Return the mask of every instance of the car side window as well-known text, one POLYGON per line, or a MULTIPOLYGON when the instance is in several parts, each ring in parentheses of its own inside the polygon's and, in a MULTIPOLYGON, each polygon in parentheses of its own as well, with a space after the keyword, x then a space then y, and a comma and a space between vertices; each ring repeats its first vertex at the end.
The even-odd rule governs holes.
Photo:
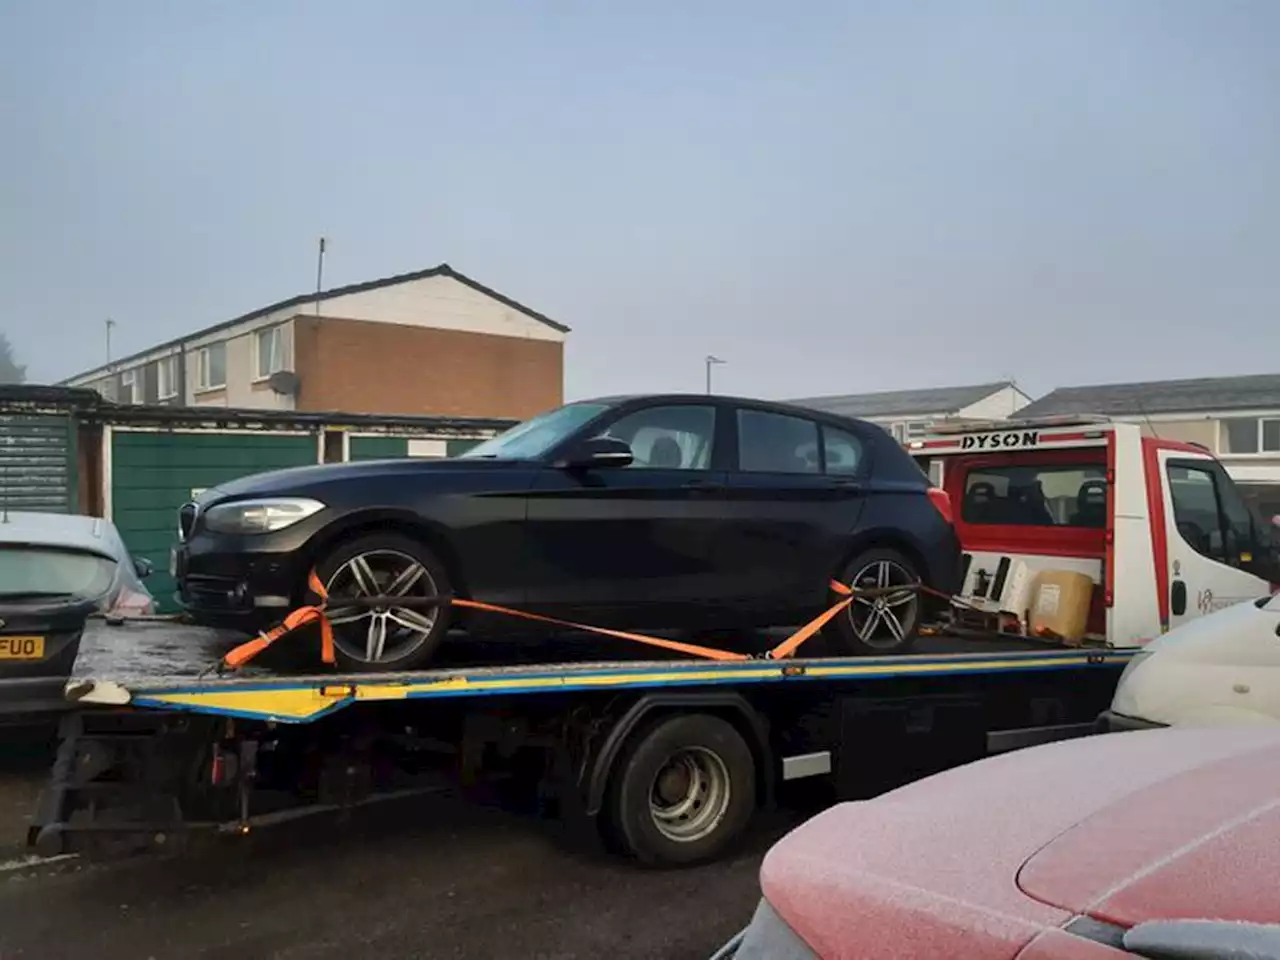
POLYGON ((744 472, 762 472, 804 474, 816 474, 820 472, 819 435, 817 423, 802 418, 747 409, 737 411, 738 439, 738 469, 744 472))
POLYGON ((625 415, 608 427, 604 435, 624 441, 630 445, 634 459, 629 469, 663 469, 710 470, 715 424, 715 408, 711 406, 685 405, 670 405, 647 408, 625 415))
POLYGON ((863 446, 860 439, 848 432, 824 425, 822 431, 826 473, 830 475, 845 476, 856 475, 861 469, 863 454, 863 446))

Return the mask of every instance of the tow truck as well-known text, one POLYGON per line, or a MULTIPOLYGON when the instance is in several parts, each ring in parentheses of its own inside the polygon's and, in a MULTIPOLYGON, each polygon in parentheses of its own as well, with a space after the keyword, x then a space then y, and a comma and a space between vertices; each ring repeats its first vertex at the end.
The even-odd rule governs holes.
POLYGON ((126 669, 112 654, 134 630, 136 642, 176 650, 165 625, 102 627, 86 639, 90 652, 65 691, 76 708, 64 720, 59 751, 28 839, 43 854, 177 848, 197 833, 246 834, 264 824, 439 788, 441 772, 464 787, 497 779, 529 788, 540 803, 591 839, 646 863, 677 866, 721 855, 789 781, 823 777, 837 799, 870 796, 889 786, 997 752, 1092 732, 1124 667, 1145 642, 1191 616, 1267 591, 1276 558, 1221 465, 1202 448, 1142 436, 1139 426, 1090 418, 957 425, 913 443, 911 451, 950 495, 965 552, 964 587, 938 622, 924 626, 911 652, 888 657, 821 656, 807 643, 785 658, 761 656, 741 660, 655 659, 651 647, 560 634, 514 648, 473 639, 444 645, 455 659, 421 671, 386 674, 303 673, 254 665, 231 677, 201 672, 208 658, 180 668, 167 658, 132 657, 126 669), (1086 632, 1069 643, 1028 630, 1027 603, 1040 572, 1065 569, 1087 574, 1095 591, 1086 632))

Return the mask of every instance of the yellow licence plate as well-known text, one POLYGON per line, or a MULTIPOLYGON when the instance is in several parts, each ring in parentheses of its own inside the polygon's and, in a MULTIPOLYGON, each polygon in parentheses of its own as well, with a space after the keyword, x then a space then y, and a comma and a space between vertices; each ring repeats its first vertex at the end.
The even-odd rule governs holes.
POLYGON ((40 636, 11 635, 13 636, 0 636, 0 660, 38 660, 43 658, 45 653, 45 638, 40 636))

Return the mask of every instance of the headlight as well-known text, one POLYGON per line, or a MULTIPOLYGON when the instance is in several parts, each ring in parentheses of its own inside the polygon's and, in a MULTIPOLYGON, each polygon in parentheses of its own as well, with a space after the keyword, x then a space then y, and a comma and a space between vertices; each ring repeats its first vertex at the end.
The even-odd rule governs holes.
POLYGON ((286 528, 324 509, 324 504, 307 498, 272 498, 233 502, 212 507, 203 516, 204 525, 212 532, 243 535, 268 533, 286 528))

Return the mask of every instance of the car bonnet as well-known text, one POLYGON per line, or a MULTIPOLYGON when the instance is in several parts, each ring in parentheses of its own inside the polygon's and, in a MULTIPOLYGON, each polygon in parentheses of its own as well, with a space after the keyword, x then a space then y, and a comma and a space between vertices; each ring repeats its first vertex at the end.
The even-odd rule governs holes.
POLYGON ((761 869, 762 892, 778 914, 823 958, 864 956, 870 943, 879 957, 1012 958, 1035 939, 1084 913, 1125 924, 1156 916, 1256 916, 1279 864, 1258 845, 1259 831, 1279 829, 1265 792, 1280 797, 1280 729, 1252 728, 1228 730, 1167 730, 1093 737, 1015 752, 945 772, 871 800, 834 807, 793 831, 770 851, 761 869), (1202 864, 1195 851, 1219 858, 1238 854, 1248 876, 1221 886, 1220 870, 1211 881, 1197 882, 1189 903, 1180 901, 1178 889, 1202 864), (1169 827, 1157 827, 1155 816, 1172 816, 1169 827), (1198 790, 1188 805, 1182 790, 1198 790), (1169 913, 1176 903, 1187 910, 1169 913))

